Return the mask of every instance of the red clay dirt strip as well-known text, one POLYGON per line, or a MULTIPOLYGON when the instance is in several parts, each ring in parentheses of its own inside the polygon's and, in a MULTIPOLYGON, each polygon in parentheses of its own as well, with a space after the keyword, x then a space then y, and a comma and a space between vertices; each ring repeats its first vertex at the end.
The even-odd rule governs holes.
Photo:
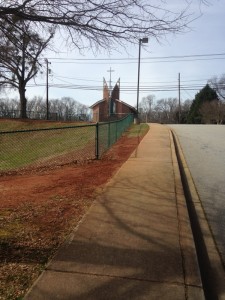
POLYGON ((140 141, 140 137, 130 138, 126 134, 113 146, 101 160, 94 160, 83 163, 55 166, 51 169, 47 168, 29 168, 20 172, 9 174, 1 174, 0 181, 0 299, 21 299, 24 294, 43 269, 45 264, 68 235, 71 231, 78 223, 98 194, 107 182, 119 168, 128 158, 137 146, 140 141))

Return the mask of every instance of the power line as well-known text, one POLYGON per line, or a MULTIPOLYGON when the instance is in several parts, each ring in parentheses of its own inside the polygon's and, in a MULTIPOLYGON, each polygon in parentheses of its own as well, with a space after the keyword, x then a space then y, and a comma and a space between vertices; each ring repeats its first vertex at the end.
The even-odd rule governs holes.
MULTIPOLYGON (((182 55, 164 56, 147 57, 143 57, 142 60, 146 60, 163 59, 168 59, 191 58, 205 57, 220 56, 225 56, 225 53, 211 53, 209 54, 200 54, 182 55)), ((63 58, 50 58, 48 59, 55 60, 60 60, 79 61, 107 61, 108 63, 112 61, 122 61, 126 60, 130 61, 135 60, 137 61, 139 59, 135 58, 67 58, 61 57, 63 58)))
MULTIPOLYGON (((225 58, 225 53, 210 53, 208 54, 200 54, 180 55, 162 56, 146 57, 142 57, 142 62, 146 64, 159 63, 171 63, 184 62, 201 61, 224 60, 225 58)), ((78 65, 92 65, 108 65, 109 63, 113 65, 137 64, 138 58, 131 58, 133 57, 127 58, 68 58, 62 57, 60 58, 48 58, 51 59, 56 64, 72 64, 76 63, 78 65)))
POLYGON ((193 96, 191 96, 189 92, 185 90, 181 89, 181 90, 185 92, 187 96, 188 95, 191 99, 193 96))
POLYGON ((56 76, 54 77, 58 79, 59 78, 71 79, 74 80, 83 81, 98 82, 104 82, 101 80, 85 79, 81 78, 67 77, 58 75, 55 73, 52 75, 56 76))
MULTIPOLYGON (((80 81, 100 82, 102 83, 102 80, 98 80, 90 79, 86 78, 72 77, 61 76, 55 73, 52 74, 56 77, 55 78, 61 81, 64 81, 60 78, 70 79, 80 81)), ((172 80, 170 81, 142 81, 142 84, 153 84, 158 83, 162 84, 163 83, 167 84, 168 83, 172 83, 176 84, 177 82, 176 80, 172 80)), ((208 78, 204 78, 202 79, 196 79, 184 80, 180 81, 183 83, 188 82, 203 82, 208 81, 208 78)), ((123 84, 126 83, 136 84, 136 81, 122 81, 123 84)), ((212 75, 211 77, 213 77, 212 75)))
MULTIPOLYGON (((114 62, 108 61, 104 62, 79 62, 72 60, 64 62, 64 61, 53 62, 56 64, 74 64, 76 63, 78 65, 108 65, 109 63, 110 62, 111 65, 129 65, 138 63, 135 61, 134 63, 133 61, 129 62, 114 62)), ((222 60, 224 60, 225 58, 225 57, 220 57, 218 58, 200 58, 190 59, 186 59, 172 60, 174 59, 168 60, 149 61, 142 62, 145 64, 164 63, 170 63, 183 62, 202 61, 222 60)))
MULTIPOLYGON (((66 84, 51 84, 49 85, 51 88, 70 89, 91 90, 102 91, 102 86, 90 85, 86 85, 66 84)), ((151 85, 149 86, 141 85, 140 87, 140 91, 145 92, 149 92, 168 91, 166 92, 173 91, 177 91, 178 88, 177 85, 161 85, 155 86, 151 85)), ((195 84, 197 85, 181 85, 181 89, 183 90, 190 91, 195 91, 199 90, 204 86, 200 85, 195 84)), ((121 86, 121 92, 136 92, 137 88, 137 87, 133 85, 129 86, 121 86)), ((38 87, 45 86, 44 82, 43 84, 30 84, 26 86, 28 87, 38 87)))

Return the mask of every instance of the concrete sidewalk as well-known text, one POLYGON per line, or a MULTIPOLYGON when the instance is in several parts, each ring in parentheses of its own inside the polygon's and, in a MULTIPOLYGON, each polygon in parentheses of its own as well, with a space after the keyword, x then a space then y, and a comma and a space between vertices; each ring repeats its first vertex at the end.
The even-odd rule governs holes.
POLYGON ((165 126, 157 124, 151 124, 150 130, 136 150, 109 183, 97 201, 96 200, 74 233, 69 242, 63 245, 24 299, 71 299, 78 300, 94 299, 98 300, 119 299, 158 299, 174 299, 204 299, 204 295, 201 282, 194 244, 192 235, 172 137, 169 129, 165 126))

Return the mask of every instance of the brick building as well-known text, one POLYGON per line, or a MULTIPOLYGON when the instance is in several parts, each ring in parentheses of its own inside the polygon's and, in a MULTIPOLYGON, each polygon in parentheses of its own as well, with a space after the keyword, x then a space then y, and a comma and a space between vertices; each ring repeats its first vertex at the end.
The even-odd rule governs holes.
POLYGON ((102 122, 111 120, 115 120, 123 117, 129 114, 136 114, 136 109, 128 104, 120 100, 120 81, 119 79, 113 89, 110 98, 110 91, 106 82, 104 78, 103 80, 103 99, 95 103, 90 107, 93 111, 93 121, 96 122, 102 122))

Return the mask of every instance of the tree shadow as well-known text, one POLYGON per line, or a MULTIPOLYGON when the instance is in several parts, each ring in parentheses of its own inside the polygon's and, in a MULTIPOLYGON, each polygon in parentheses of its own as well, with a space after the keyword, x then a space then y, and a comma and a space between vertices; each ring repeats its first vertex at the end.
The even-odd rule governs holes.
MULTIPOLYGON (((181 251, 178 238, 179 233, 175 205, 171 196, 159 198, 154 202, 142 200, 143 192, 131 191, 131 193, 123 194, 119 197, 108 197, 106 192, 92 207, 70 241, 61 248, 47 268, 47 269, 26 299, 56 299, 77 299, 81 300, 90 299, 168 299, 168 294, 172 295, 174 299, 185 299, 186 288, 181 251), (139 198, 139 205, 134 201, 139 198)), ((201 286, 196 278, 189 284, 201 294, 201 286)))

